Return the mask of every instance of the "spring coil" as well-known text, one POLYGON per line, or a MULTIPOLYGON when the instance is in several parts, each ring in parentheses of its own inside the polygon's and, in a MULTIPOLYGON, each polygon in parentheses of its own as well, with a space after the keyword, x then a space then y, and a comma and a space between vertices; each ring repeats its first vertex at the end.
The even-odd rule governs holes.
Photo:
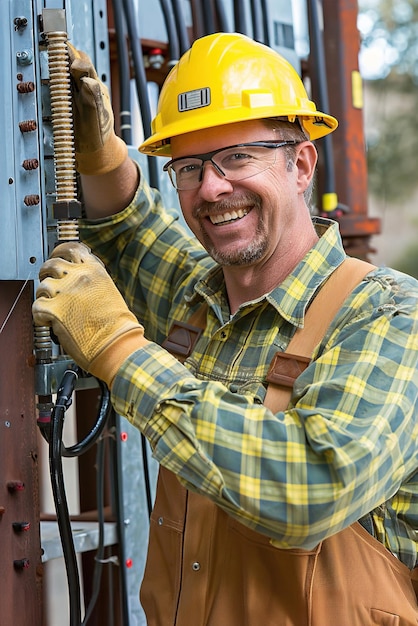
POLYGON ((66 220, 60 219, 57 223, 57 237, 60 242, 69 241, 73 241, 78 240, 79 236, 79 232, 78 225, 77 221, 71 220, 66 220))
MULTIPOLYGON (((72 106, 69 57, 67 45, 67 33, 59 31, 47 32, 49 81, 54 151, 54 165, 56 202, 71 202, 77 199, 77 187, 72 106)), ((52 344, 49 327, 36 327, 35 332, 35 353, 38 359, 49 359, 52 354, 52 344)), ((75 240, 79 239, 78 222, 73 220, 57 220, 57 241, 75 240)))
POLYGON ((77 194, 74 142, 74 135, 68 49, 66 43, 68 35, 64 32, 48 32, 48 64, 50 79, 50 92, 54 149, 56 192, 57 202, 76 200, 77 194))
POLYGON ((34 329, 34 346, 36 351, 43 350, 50 350, 51 346, 51 342, 50 329, 49 327, 41 326, 36 326, 34 329))

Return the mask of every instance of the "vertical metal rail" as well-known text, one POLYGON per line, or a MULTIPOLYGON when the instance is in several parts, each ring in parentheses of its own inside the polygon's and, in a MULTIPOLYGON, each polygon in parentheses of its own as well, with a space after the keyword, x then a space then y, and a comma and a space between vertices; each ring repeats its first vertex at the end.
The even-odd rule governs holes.
MULTIPOLYGON (((81 204, 77 199, 77 187, 70 73, 65 11, 61 9, 44 9, 42 13, 43 32, 47 45, 52 130, 53 134, 55 189, 56 198, 53 204, 53 216, 57 221, 57 242, 79 240, 78 219, 81 215, 81 204)), ((70 626, 79 626, 81 622, 80 584, 75 550, 71 530, 62 474, 61 457, 62 433, 66 406, 61 404, 54 409, 52 398, 52 390, 46 390, 47 395, 40 397, 38 406, 39 414, 38 421, 40 428, 50 428, 49 460, 50 464, 51 482, 59 530, 65 558, 65 564, 70 595, 70 626)), ((35 332, 35 354, 39 365, 52 362, 52 344, 48 327, 36 327, 35 332)))

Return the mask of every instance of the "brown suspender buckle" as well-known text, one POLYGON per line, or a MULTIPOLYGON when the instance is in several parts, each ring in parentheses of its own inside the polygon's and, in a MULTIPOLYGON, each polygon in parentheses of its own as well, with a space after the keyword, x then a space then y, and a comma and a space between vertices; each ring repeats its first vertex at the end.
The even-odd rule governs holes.
POLYGON ((161 346, 181 361, 184 361, 192 352, 202 332, 201 328, 186 323, 175 321, 171 327, 168 335, 161 346))
POLYGON ((288 388, 293 388, 294 381, 307 367, 311 360, 306 357, 285 352, 276 352, 270 365, 265 382, 288 388))

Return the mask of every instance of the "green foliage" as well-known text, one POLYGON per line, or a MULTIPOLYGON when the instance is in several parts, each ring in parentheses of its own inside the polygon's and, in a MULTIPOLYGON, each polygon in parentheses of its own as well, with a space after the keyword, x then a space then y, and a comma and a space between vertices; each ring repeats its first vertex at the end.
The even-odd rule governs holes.
POLYGON ((359 0, 359 23, 362 36, 362 45, 364 49, 380 51, 384 57, 383 62, 382 77, 389 75, 404 78, 406 82, 418 84, 418 0, 359 0))
POLYGON ((405 201, 417 187, 418 126, 418 0, 359 0, 359 24, 362 37, 362 51, 368 53, 373 53, 379 61, 380 79, 366 81, 368 88, 373 90, 377 102, 385 102, 385 112, 383 116, 376 116, 372 128, 365 128, 370 192, 378 198, 384 198, 388 203, 405 201))
POLYGON ((418 245, 413 245, 406 249, 404 253, 393 266, 397 269, 418 279, 418 245))
POLYGON ((369 190, 378 198, 383 198, 390 203, 397 203, 402 202, 408 198, 416 188, 418 176, 417 166, 418 144, 418 94, 403 95, 393 87, 390 91, 386 85, 381 91, 382 84, 373 86, 379 97, 385 98, 387 103, 384 117, 377 119, 373 131, 366 128, 368 173, 369 190))

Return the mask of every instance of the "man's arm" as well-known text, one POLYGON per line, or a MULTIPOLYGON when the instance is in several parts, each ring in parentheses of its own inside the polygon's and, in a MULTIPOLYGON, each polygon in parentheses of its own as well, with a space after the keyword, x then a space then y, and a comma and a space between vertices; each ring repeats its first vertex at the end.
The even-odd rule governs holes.
POLYGON ((74 124, 75 128, 75 145, 77 169, 80 174, 86 213, 89 219, 100 219, 116 213, 127 207, 133 198, 139 182, 139 170, 129 157, 126 144, 115 133, 113 112, 107 87, 101 82, 89 57, 83 52, 68 44, 72 82, 74 124))
POLYGON ((139 183, 139 171, 135 163, 128 156, 116 169, 100 175, 81 175, 81 182, 86 213, 88 219, 100 219, 116 213, 124 209, 129 205, 133 198, 139 183))

